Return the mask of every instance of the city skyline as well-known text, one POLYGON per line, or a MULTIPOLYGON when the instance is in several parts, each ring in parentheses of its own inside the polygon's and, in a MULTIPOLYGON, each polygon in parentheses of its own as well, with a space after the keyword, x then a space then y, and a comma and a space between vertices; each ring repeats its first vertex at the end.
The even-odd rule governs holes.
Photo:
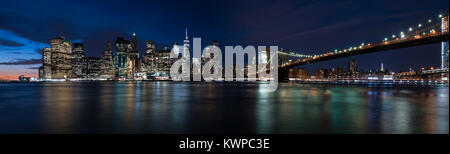
MULTIPOLYGON (((377 6, 382 6, 381 2, 358 2, 362 5, 370 5, 367 10, 347 8, 343 11, 338 11, 339 17, 333 18, 315 11, 306 14, 316 14, 311 21, 300 12, 311 11, 309 7, 319 5, 327 6, 334 5, 334 2, 297 2, 289 1, 269 7, 270 2, 266 1, 258 3, 245 2, 239 7, 218 6, 221 2, 207 2, 195 1, 193 2, 177 2, 189 4, 179 6, 175 9, 168 11, 168 4, 161 2, 155 2, 155 6, 161 6, 159 15, 152 15, 147 17, 162 18, 166 17, 180 20, 164 20, 165 23, 152 22, 144 17, 149 12, 142 12, 138 2, 130 2, 131 12, 109 16, 108 18, 117 17, 117 20, 124 21, 130 20, 126 26, 119 24, 112 26, 98 26, 92 17, 85 16, 81 14, 96 12, 95 9, 77 6, 71 6, 67 12, 56 15, 57 10, 46 9, 38 14, 34 14, 39 6, 50 6, 55 5, 43 2, 36 6, 29 5, 25 6, 16 3, 4 2, 4 6, 10 6, 10 8, 0 10, 0 18, 4 23, 0 25, 0 71, 0 79, 15 79, 22 74, 26 76, 37 76, 37 69, 41 64, 41 48, 49 46, 48 41, 57 36, 64 36, 73 42, 83 42, 87 56, 101 57, 107 41, 113 41, 118 36, 128 38, 135 31, 138 38, 138 50, 142 56, 145 52, 145 40, 152 40, 159 44, 169 45, 174 42, 182 43, 185 27, 189 27, 191 37, 202 37, 206 43, 210 43, 214 40, 219 40, 222 45, 243 45, 252 44, 271 45, 275 44, 282 48, 295 51, 304 50, 310 52, 304 54, 318 54, 323 50, 342 48, 360 42, 357 40, 372 41, 378 41, 390 33, 397 33, 399 29, 408 27, 404 23, 416 24, 420 20, 433 17, 446 10, 449 1, 440 1, 425 5, 425 2, 413 1, 408 1, 408 6, 401 6, 402 2, 394 2, 395 8, 380 8, 376 11, 377 6), (261 10, 244 11, 244 16, 228 15, 230 9, 245 10, 241 7, 252 5, 262 6, 266 9, 281 7, 298 8, 294 12, 284 9, 276 10, 273 14, 289 14, 291 19, 282 20, 278 23, 259 26, 251 21, 271 23, 276 17, 271 15, 261 20, 261 10), (199 12, 190 12, 185 10, 194 9, 207 5, 207 12, 214 8, 220 8, 221 13, 206 15, 199 12), (67 13, 79 7, 85 9, 78 14, 84 19, 75 19, 67 13), (211 17, 215 17, 231 21, 244 18, 232 24, 221 25, 211 21, 219 20, 211 17), (30 30, 22 22, 28 18, 34 27, 30 30), (363 15, 370 15, 375 16, 370 20, 362 20, 363 15), (349 31, 356 28, 360 31, 366 31, 363 34, 349 31), (292 20, 297 17, 311 22, 303 22, 292 20), (30 12, 17 12, 16 8, 25 9, 30 12), (144 27, 149 24, 156 24, 150 28, 144 27), (360 12, 358 15, 353 15, 352 11, 360 12), (15 16, 22 20, 11 20, 15 16), (106 30, 100 34, 95 30, 106 30), (68 27, 67 23, 77 23, 68 27), (179 18, 179 16, 186 16, 186 18, 179 18), (330 19, 324 23, 323 19, 330 19), (374 31, 367 32, 368 28, 374 31), (220 30, 225 29, 226 34, 220 30), (276 27, 271 30, 270 26, 276 27), (214 23, 209 25, 205 23, 214 23), (100 29, 92 27, 101 27, 100 29), (336 39, 341 37, 345 39, 336 39), (327 33, 326 37, 322 36, 327 33)), ((440 44, 423 46, 348 58, 306 66, 316 68, 330 68, 331 65, 344 68, 349 59, 355 59, 361 62, 359 66, 364 70, 377 69, 380 63, 395 71, 407 71, 411 67, 418 68, 423 67, 436 66, 440 65, 440 44), (404 56, 404 60, 393 60, 393 57, 404 56), (423 61, 417 61, 418 57, 423 61)), ((108 24, 116 20, 113 19, 104 19, 100 13, 97 17, 102 20, 102 24, 108 24)), ((100 8, 118 8, 116 1, 100 8)), ((335 6, 337 10, 346 8, 347 2, 343 2, 340 6, 335 6)), ((95 8, 102 5, 89 5, 95 8)), ((60 2, 69 4, 71 2, 60 2)), ((77 4, 82 6, 87 4, 77 4)))

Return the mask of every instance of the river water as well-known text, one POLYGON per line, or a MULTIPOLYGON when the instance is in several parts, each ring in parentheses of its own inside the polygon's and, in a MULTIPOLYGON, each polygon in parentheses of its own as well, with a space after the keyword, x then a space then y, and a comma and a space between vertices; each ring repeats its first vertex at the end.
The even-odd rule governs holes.
POLYGON ((132 133, 177 134, 185 133, 194 134, 297 134, 320 133, 388 133, 402 134, 411 133, 449 133, 449 85, 419 86, 366 85, 339 85, 280 83, 277 91, 272 93, 261 92, 261 83, 202 83, 180 82, 125 82, 52 82, 30 83, 0 83, 0 133, 132 133))

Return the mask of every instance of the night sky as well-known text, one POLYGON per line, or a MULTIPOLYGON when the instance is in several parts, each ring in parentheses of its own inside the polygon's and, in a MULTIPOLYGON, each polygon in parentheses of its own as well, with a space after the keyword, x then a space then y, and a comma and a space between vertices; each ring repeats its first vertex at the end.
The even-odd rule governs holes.
MULTIPOLYGON (((135 31, 138 41, 138 48, 141 53, 145 53, 145 40, 152 40, 159 44, 170 45, 174 42, 183 43, 185 28, 188 28, 190 37, 202 37, 202 45, 211 44, 213 40, 219 40, 221 45, 277 45, 285 50, 295 51, 306 54, 318 54, 336 49, 342 49, 368 42, 378 42, 383 39, 431 18, 436 19, 438 14, 447 12, 449 5, 449 0, 378 0, 374 1, 364 0, 313 0, 309 1, 293 0, 276 1, 272 0, 215 0, 201 1, 197 0, 181 1, 170 0, 152 1, 118 1, 114 0, 100 1, 66 1, 62 0, 52 1, 0 0, 0 79, 16 79, 21 74, 28 76, 37 76, 38 68, 41 64, 41 57, 40 50, 44 47, 50 47, 49 42, 53 37, 62 36, 73 42, 80 42, 84 43, 86 55, 100 57, 108 40, 113 42, 119 35, 131 40, 131 35, 135 31)), ((423 46, 389 51, 324 62, 307 66, 308 69, 340 67, 347 68, 347 60, 356 59, 358 63, 358 69, 379 69, 381 62, 387 68, 396 71, 408 70, 410 66, 414 68, 440 66, 440 44, 423 46)))

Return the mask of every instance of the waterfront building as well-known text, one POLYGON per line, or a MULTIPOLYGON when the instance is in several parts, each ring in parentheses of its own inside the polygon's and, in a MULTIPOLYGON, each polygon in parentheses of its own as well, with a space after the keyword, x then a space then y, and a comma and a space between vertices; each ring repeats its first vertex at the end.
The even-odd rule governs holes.
POLYGON ((115 58, 115 76, 118 78, 129 78, 130 76, 129 65, 129 53, 132 49, 131 43, 127 40, 121 37, 118 37, 115 42, 116 53, 115 58))
POLYGON ((101 59, 96 57, 86 57, 82 59, 83 66, 82 73, 83 77, 87 79, 96 79, 100 77, 100 73, 101 59))
POLYGON ((151 40, 148 40, 146 43, 146 54, 151 54, 155 53, 156 49, 155 43, 151 40))
POLYGON ((156 57, 154 61, 155 74, 152 75, 155 77, 169 77, 170 73, 170 69, 172 65, 176 60, 176 58, 170 58, 170 56, 171 50, 161 50, 157 52, 155 56, 156 57))
POLYGON ((328 77, 328 69, 322 68, 318 69, 317 69, 315 73, 315 77, 319 79, 329 78, 328 77))
MULTIPOLYGON (((214 41, 212 46, 212 50, 210 47, 206 47, 205 49, 205 53, 202 53, 201 58, 201 62, 200 62, 197 60, 193 60, 193 64, 194 62, 196 63, 200 63, 201 65, 201 70, 204 71, 206 70, 203 70, 203 66, 212 59, 214 58, 214 53, 219 50, 219 41, 214 41), (211 56, 207 57, 204 55, 208 55, 208 54, 211 56)), ((214 73, 214 67, 211 67, 210 73, 214 73)))
POLYGON ((352 59, 354 60, 349 61, 348 66, 348 72, 351 74, 349 75, 353 75, 356 74, 357 70, 357 64, 356 60, 352 59))
POLYGON ((73 51, 72 64, 72 77, 70 78, 81 78, 83 77, 82 72, 82 60, 85 56, 84 47, 83 49, 83 44, 79 43, 74 43, 73 51))
MULTIPOLYGON (((146 42, 146 52, 142 59, 142 69, 141 67, 142 74, 144 79, 159 79, 161 78, 168 79, 170 74, 170 69, 172 65, 177 59, 175 58, 170 58, 170 54, 171 52, 170 48, 166 47, 165 47, 161 50, 156 50, 154 41, 149 40, 147 41, 146 42)), ((175 42, 174 47, 176 44, 175 42)))
POLYGON ((43 63, 42 74, 38 77, 41 79, 50 79, 52 78, 51 73, 52 73, 51 68, 52 67, 51 64, 51 48, 45 47, 42 51, 43 56, 42 63, 43 63))
POLYGON ((189 40, 187 28, 186 27, 185 38, 183 42, 183 57, 190 57, 190 42, 189 40))
POLYGON ((39 79, 44 79, 44 67, 42 66, 40 66, 38 70, 38 75, 39 79))
POLYGON ((54 79, 63 79, 70 78, 72 75, 72 61, 71 63, 72 57, 72 44, 70 41, 66 41, 64 37, 58 37, 56 38, 51 40, 51 78, 54 79))
POLYGON ((300 68, 295 70, 295 74, 297 78, 308 78, 309 77, 309 73, 308 70, 307 70, 303 68, 300 68))
MULTIPOLYGON (((186 29, 186 34, 185 38, 183 42, 182 52, 182 56, 187 59, 181 59, 182 61, 182 63, 186 63, 190 65, 190 66, 186 67, 182 67, 182 72, 188 72, 190 73, 186 76, 184 75, 187 75, 183 73, 181 78, 190 78, 192 73, 191 72, 192 69, 189 68, 191 68, 191 63, 189 61, 191 60, 190 55, 190 42, 189 40, 187 28, 186 29)), ((179 48, 178 49, 179 51, 179 48)))
POLYGON ((100 78, 109 79, 114 79, 115 76, 114 71, 114 57, 112 52, 111 43, 109 40, 107 43, 107 47, 104 52, 101 60, 100 71, 100 78))
POLYGON ((171 51, 169 50, 159 50, 153 54, 153 56, 150 61, 151 61, 150 68, 147 74, 147 78, 150 79, 150 78, 165 77, 169 77, 170 73, 170 69, 172 65, 176 60, 176 58, 170 58, 170 55, 171 51))
POLYGON ((136 35, 137 34, 133 33, 131 47, 131 51, 130 51, 128 56, 129 58, 128 72, 130 72, 129 74, 129 78, 135 78, 136 74, 139 72, 140 68, 140 60, 139 53, 137 49, 137 44, 136 35))
POLYGON ((338 79, 343 77, 345 73, 345 72, 344 68, 332 68, 330 72, 330 73, 329 77, 332 78, 338 79))
POLYGON ((297 68, 299 69, 294 69, 289 71, 290 75, 288 76, 291 78, 298 78, 305 79, 309 78, 309 73, 306 69, 302 68, 297 68))
POLYGON ((142 60, 141 68, 141 72, 143 72, 144 79, 145 78, 147 78, 147 74, 149 75, 155 73, 156 71, 153 64, 154 64, 155 56, 155 45, 153 41, 149 40, 147 41, 146 42, 146 53, 143 55, 142 60))

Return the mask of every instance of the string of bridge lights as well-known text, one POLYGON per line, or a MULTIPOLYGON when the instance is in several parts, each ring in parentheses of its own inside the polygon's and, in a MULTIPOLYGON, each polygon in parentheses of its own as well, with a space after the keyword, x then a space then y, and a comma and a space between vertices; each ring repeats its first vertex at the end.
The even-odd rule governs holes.
MULTIPOLYGON (((390 37, 392 37, 392 40, 395 40, 399 38, 397 37, 403 38, 407 37, 406 36, 404 31, 401 31, 399 35, 394 34, 390 37)), ((417 29, 423 28, 425 26, 421 23, 417 24, 417 29)), ((414 28, 413 27, 409 27, 408 30, 409 34, 410 33, 414 31, 414 28)), ((432 19, 428 19, 426 23, 429 24, 430 24, 434 21, 432 19)), ((436 33, 436 30, 434 29, 432 29, 428 32, 431 33, 436 33)), ((444 15, 440 14, 438 15, 438 19, 442 19, 444 15)), ((389 41, 389 38, 387 37, 385 37, 383 41, 384 42, 389 41)), ((422 35, 426 35, 427 34, 424 30, 424 32, 422 32, 422 35)))
MULTIPOLYGON (((369 43, 361 43, 359 46, 351 47, 350 48, 341 50, 335 49, 334 52, 327 52, 329 53, 311 55, 299 54, 291 52, 287 53, 281 51, 278 53, 282 54, 296 57, 307 58, 315 58, 325 56, 336 54, 344 52, 344 53, 347 52, 363 48, 366 47, 373 45, 369 43)), ((420 23, 413 27, 417 27, 416 29, 412 27, 409 27, 407 32, 401 31, 399 35, 394 34, 391 36, 391 40, 387 37, 384 38, 382 42, 386 44, 390 42, 388 41, 391 41, 408 38, 410 36, 407 34, 411 34, 413 32, 418 32, 413 30, 419 30, 422 28, 427 28, 425 24, 420 23)), ((424 31, 422 33, 423 37, 424 36, 428 34, 434 34, 437 32, 436 31, 433 27, 428 33, 424 31)), ((433 23, 433 19, 428 19, 425 23, 429 25, 433 23)), ((438 19, 442 19, 444 15, 440 14, 439 13, 438 18, 438 19)), ((413 37, 417 39, 421 37, 422 36, 417 35, 413 37)), ((303 61, 308 59, 302 59, 303 61)))

